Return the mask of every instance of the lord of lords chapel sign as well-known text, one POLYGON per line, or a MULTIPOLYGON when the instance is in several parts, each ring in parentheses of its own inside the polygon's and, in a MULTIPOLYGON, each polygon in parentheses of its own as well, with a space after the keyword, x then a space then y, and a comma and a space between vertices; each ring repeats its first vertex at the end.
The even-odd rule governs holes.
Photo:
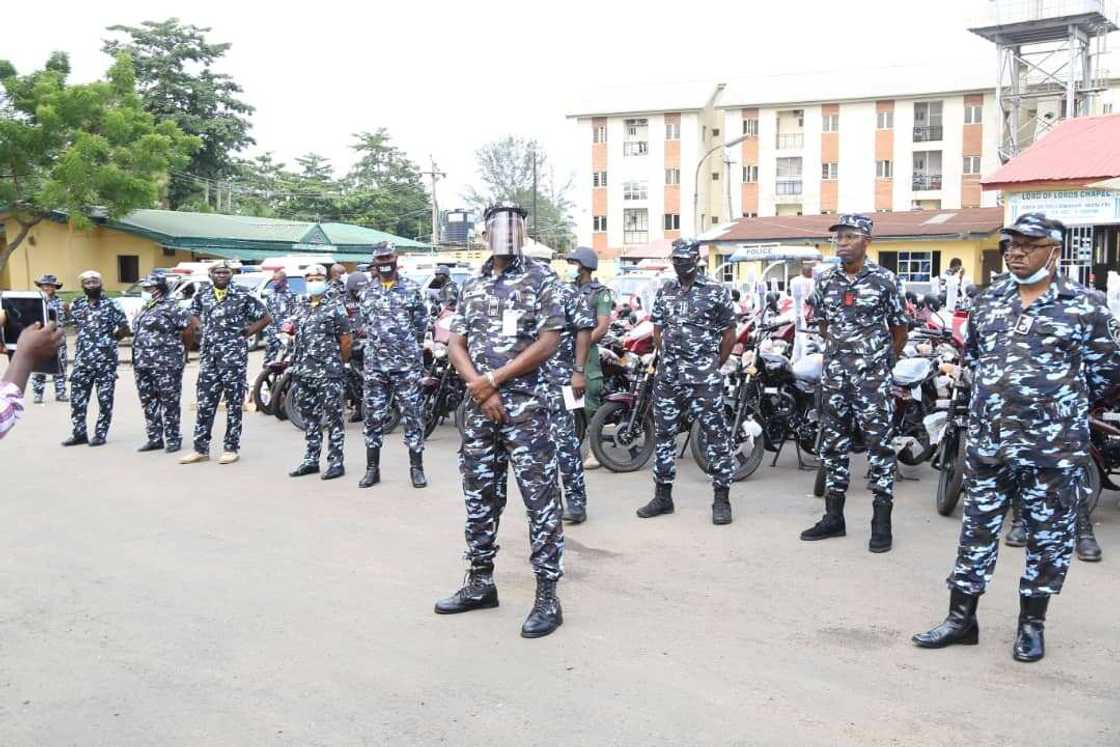
POLYGON ((1059 220, 1068 226, 1120 224, 1120 191, 1101 189, 1083 189, 1079 190, 1045 190, 1007 194, 1008 223, 1012 222, 1024 213, 1041 212, 1049 218, 1059 220))

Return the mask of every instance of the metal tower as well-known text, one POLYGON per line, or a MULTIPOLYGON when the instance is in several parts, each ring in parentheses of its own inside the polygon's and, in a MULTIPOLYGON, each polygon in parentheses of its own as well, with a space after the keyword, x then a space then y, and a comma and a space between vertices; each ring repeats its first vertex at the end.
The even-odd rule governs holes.
POLYGON ((996 95, 1001 114, 999 145, 1000 160, 1005 162, 1042 136, 1061 119, 1093 114, 1094 98, 1104 87, 1106 72, 1099 65, 1106 50, 1107 34, 1118 29, 1116 4, 1107 0, 988 0, 988 16, 972 32, 994 43, 998 52, 998 72, 996 95))

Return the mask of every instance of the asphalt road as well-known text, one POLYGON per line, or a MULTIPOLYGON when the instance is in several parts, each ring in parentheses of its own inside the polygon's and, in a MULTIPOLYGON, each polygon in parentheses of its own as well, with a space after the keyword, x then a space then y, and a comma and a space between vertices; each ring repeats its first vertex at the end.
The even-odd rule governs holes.
MULTIPOLYGON (((811 495, 812 473, 796 471, 790 457, 733 487, 734 525, 710 525, 710 491, 690 459, 681 460, 674 516, 639 521, 633 511, 651 496, 651 474, 589 473, 591 520, 567 531, 566 576, 560 587, 566 622, 554 636, 529 642, 517 634, 533 598, 526 528, 514 488, 502 530, 497 575, 502 607, 454 617, 436 617, 431 604, 463 580, 463 515, 452 426, 440 427, 427 449, 430 489, 411 490, 399 433, 388 437, 381 486, 358 491, 362 448, 357 424, 348 425, 347 477, 331 483, 285 475, 301 456, 301 437, 288 423, 247 412, 241 463, 180 466, 171 455, 135 453, 144 435, 130 368, 122 365, 111 441, 101 449, 58 447, 68 430, 68 409, 52 402, 34 407, 0 446, 0 745, 666 744, 1120 744, 1120 644, 1116 635, 1120 581, 1120 513, 1110 492, 1096 517, 1106 560, 1093 566, 1075 561, 1065 592, 1051 605, 1046 660, 1029 666, 1010 659, 1023 551, 1005 547, 991 592, 981 601, 981 645, 928 652, 912 647, 908 636, 943 619, 959 520, 940 517, 932 508, 936 474, 924 467, 897 487, 894 551, 880 556, 866 552, 871 497, 860 489, 849 496, 848 538, 808 544, 797 539, 823 508, 811 495)), ((193 394, 193 363, 185 390, 193 394)))

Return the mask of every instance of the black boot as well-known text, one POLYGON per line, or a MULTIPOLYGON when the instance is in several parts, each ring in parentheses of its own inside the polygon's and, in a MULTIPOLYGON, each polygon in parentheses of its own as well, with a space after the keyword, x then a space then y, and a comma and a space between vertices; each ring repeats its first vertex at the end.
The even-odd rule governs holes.
POLYGON ((164 443, 161 441, 149 441, 137 449, 138 452, 146 452, 160 450, 164 449, 164 443))
POLYGON ((60 443, 62 446, 67 447, 77 445, 83 445, 88 443, 88 437, 85 435, 77 436, 79 435, 74 435, 60 443))
POLYGON ((802 532, 800 538, 804 541, 815 541, 835 537, 842 537, 846 535, 846 527, 843 512, 845 498, 843 494, 832 494, 825 497, 826 511, 823 517, 812 527, 802 532))
POLYGON ((101 435, 95 435, 89 442, 89 446, 94 447, 101 446, 106 444, 106 437, 101 435))
POLYGON ((465 585, 452 595, 436 602, 434 610, 438 614, 455 614, 480 609, 493 608, 499 605, 498 593, 494 582, 491 568, 475 568, 469 572, 465 585))
POLYGON ((1013 651, 1013 658, 1018 661, 1025 662, 1036 662, 1044 657, 1044 624, 1050 595, 1026 596, 1020 595, 1020 613, 1018 623, 1018 632, 1013 651))
POLYGON ((299 477, 316 473, 320 471, 318 460, 312 460, 306 457, 300 464, 288 473, 291 478, 299 477))
POLYGON ((869 543, 869 551, 873 553, 881 553, 889 551, 892 547, 892 529, 891 522, 892 500, 886 497, 878 496, 873 500, 873 517, 871 521, 871 535, 869 543))
POLYGON ((979 595, 969 594, 953 586, 951 590, 949 614, 942 624, 924 633, 913 635, 912 640, 917 646, 925 648, 942 648, 952 644, 973 645, 978 644, 978 624, 976 616, 979 595))
POLYGON ((672 499, 672 483, 655 483, 655 496, 650 502, 637 510, 637 516, 641 518, 649 518, 664 514, 670 514, 674 512, 674 505, 672 499))
POLYGON ((521 636, 527 638, 536 638, 546 636, 556 630, 563 622, 562 612, 560 602, 556 594, 556 580, 546 580, 538 576, 534 606, 522 626, 521 636))
POLYGON ((712 522, 716 525, 725 525, 732 523, 732 512, 729 500, 729 487, 716 487, 714 490, 714 501, 712 507, 712 522))
POLYGON ((1099 562, 1102 558, 1102 550, 1095 537, 1091 517, 1086 502, 1080 501, 1076 516, 1076 554, 1079 560, 1086 562, 1099 562))
POLYGON ((580 524, 587 520, 586 507, 582 506, 573 506, 570 502, 564 511, 562 517, 563 521, 573 524, 580 524))
POLYGON ((409 454, 410 462, 410 475, 411 483, 414 488, 422 488, 427 487, 427 480, 423 469, 422 456, 422 452, 410 450, 409 454))
POLYGON ((366 462, 366 470, 365 474, 358 484, 359 488, 366 488, 378 484, 380 480, 379 459, 380 451, 379 447, 366 448, 367 459, 366 462))
POLYGON ((344 476, 345 472, 344 465, 340 462, 330 463, 327 470, 321 476, 321 480, 332 480, 344 476))
POLYGON ((1027 536, 1025 523, 1022 517, 1020 502, 1013 498, 1011 507, 1012 519, 1004 541, 1007 546, 1016 547, 1024 547, 1027 543, 1027 536))

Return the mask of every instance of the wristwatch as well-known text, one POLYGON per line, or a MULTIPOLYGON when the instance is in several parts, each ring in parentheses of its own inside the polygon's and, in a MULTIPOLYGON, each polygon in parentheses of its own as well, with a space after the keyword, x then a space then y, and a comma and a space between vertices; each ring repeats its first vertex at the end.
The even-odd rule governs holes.
POLYGON ((578 365, 578 364, 573 366, 573 372, 581 374, 585 373, 585 367, 582 365, 578 365))

